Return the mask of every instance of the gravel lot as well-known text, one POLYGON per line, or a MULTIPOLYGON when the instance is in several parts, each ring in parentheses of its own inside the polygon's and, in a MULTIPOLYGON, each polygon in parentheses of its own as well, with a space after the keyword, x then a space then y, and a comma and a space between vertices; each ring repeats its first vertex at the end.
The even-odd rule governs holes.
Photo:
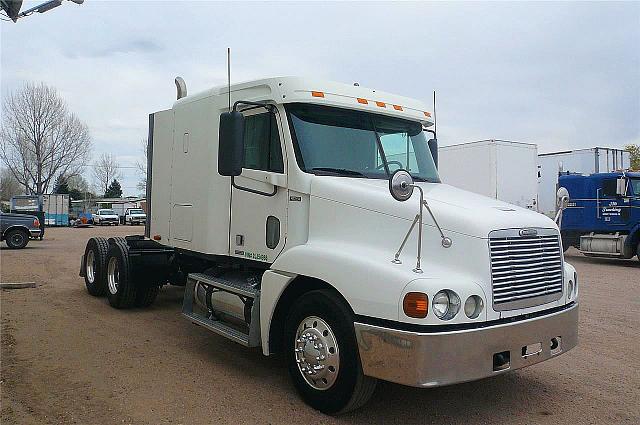
POLYGON ((258 350, 249 350, 189 323, 180 316, 182 288, 166 287, 150 309, 121 311, 110 308, 106 299, 89 297, 78 274, 80 257, 88 237, 95 235, 112 236, 142 232, 142 226, 79 229, 47 229, 45 241, 31 241, 26 250, 10 251, 3 247, 0 253, 0 282, 37 282, 37 288, 1 291, 1 424, 77 423, 82 424, 134 424, 343 423, 347 424, 402 423, 476 424, 483 423, 532 424, 640 423, 640 262, 636 259, 628 261, 588 259, 571 250, 566 259, 577 267, 581 281, 580 346, 557 359, 499 377, 449 387, 421 390, 382 382, 366 408, 335 418, 320 414, 301 403, 289 382, 286 369, 279 358, 264 358, 258 350))

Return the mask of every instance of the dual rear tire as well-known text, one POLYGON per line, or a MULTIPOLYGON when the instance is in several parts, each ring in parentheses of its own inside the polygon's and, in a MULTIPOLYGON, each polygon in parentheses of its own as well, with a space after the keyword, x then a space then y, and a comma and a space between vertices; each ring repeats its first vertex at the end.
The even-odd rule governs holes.
POLYGON ((85 283, 89 293, 94 296, 101 296, 106 295, 111 306, 120 309, 135 307, 146 307, 152 305, 161 289, 158 285, 147 284, 147 282, 135 282, 130 261, 128 244, 123 237, 108 239, 100 237, 96 237, 89 240, 85 251, 84 270, 85 283))

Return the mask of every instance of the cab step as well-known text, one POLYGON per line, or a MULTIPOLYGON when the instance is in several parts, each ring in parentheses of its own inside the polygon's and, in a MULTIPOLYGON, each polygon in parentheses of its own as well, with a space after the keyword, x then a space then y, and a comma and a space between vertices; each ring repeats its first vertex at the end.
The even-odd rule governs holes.
POLYGON ((182 313, 188 320, 213 332, 248 347, 256 347, 261 345, 259 317, 260 292, 257 281, 242 275, 229 275, 222 277, 199 273, 192 273, 188 275, 184 296, 182 313), (194 300, 196 285, 204 285, 219 291, 224 291, 242 298, 251 300, 251 306, 250 323, 246 324, 249 332, 245 332, 237 327, 216 318, 212 311, 205 313, 194 308, 194 300))

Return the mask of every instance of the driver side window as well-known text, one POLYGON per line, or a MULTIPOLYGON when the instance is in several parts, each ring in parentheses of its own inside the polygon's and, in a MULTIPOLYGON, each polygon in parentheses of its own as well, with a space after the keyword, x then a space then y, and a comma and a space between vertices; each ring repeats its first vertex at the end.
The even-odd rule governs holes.
MULTIPOLYGON (((413 171, 418 171, 412 142, 407 132, 399 132, 397 133, 380 134, 380 140, 391 172, 396 170, 402 168, 410 172, 413 171)), ((377 166, 382 164, 382 160, 378 151, 376 161, 377 166)))
POLYGON ((281 142, 275 115, 271 113, 262 113, 248 116, 245 119, 244 152, 244 168, 282 173, 284 172, 281 142))

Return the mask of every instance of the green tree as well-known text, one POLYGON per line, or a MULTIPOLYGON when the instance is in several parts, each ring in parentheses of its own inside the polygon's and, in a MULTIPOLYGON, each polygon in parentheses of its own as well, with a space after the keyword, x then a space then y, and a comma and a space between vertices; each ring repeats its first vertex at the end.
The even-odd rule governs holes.
POLYGON ((121 186, 117 179, 113 179, 113 180, 107 189, 105 193, 105 198, 118 198, 122 197, 122 191, 121 186))
POLYGON ((59 175, 56 179, 54 185, 53 193, 58 194, 69 194, 70 189, 69 188, 67 178, 63 175, 59 175))
POLYGON ((640 171, 640 145, 636 144, 629 144, 624 147, 626 151, 629 151, 630 153, 631 160, 631 164, 630 168, 633 170, 640 171))

